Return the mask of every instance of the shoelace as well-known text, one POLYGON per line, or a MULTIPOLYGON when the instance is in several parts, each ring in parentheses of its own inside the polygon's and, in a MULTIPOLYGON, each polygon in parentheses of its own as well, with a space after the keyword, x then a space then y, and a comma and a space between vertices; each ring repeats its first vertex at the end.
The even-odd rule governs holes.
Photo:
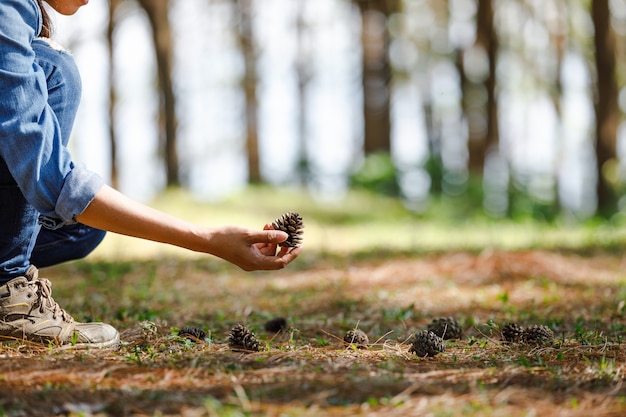
POLYGON ((42 315, 45 311, 46 306, 52 310, 52 315, 55 320, 60 312, 63 321, 69 322, 71 318, 67 312, 58 305, 51 296, 51 283, 48 279, 34 278, 31 282, 37 285, 37 293, 38 297, 37 304, 39 307, 39 311, 42 315))

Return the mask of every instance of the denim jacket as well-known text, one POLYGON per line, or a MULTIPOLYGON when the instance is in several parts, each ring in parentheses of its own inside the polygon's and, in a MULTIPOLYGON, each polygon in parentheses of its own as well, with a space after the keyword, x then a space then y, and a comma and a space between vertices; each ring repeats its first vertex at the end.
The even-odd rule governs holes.
POLYGON ((82 213, 105 182, 101 177, 80 165, 75 165, 66 146, 67 140, 56 116, 48 102, 48 88, 46 78, 42 69, 36 62, 33 44, 42 27, 42 16, 36 0, 0 0, 0 155, 27 201, 41 213, 46 227, 54 227, 62 224, 75 222, 74 217, 82 213))

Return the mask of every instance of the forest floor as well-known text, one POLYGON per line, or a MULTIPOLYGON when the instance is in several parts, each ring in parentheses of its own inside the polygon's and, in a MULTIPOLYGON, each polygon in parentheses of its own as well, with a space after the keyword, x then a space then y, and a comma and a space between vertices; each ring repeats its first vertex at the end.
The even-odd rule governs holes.
POLYGON ((0 348, 0 415, 11 416, 403 416, 626 416, 626 267, 626 259, 615 251, 487 250, 477 251, 441 251, 417 254, 370 253, 370 257, 307 255, 280 272, 246 273, 217 260, 164 257, 158 260, 82 261, 40 271, 54 282, 54 298, 78 320, 103 320, 119 328, 123 344, 118 350, 71 350, 7 341, 0 348), (462 339, 446 341, 446 352, 424 359, 410 352, 411 336, 439 317, 454 317, 464 328, 462 339), (542 343, 503 342, 501 328, 510 321, 525 326, 544 324, 554 330, 555 340, 542 343), (240 322, 253 331, 260 342, 260 352, 232 351, 227 341, 231 329, 240 322), (362 350, 342 341, 347 331, 358 327, 369 335, 370 345, 362 350), (206 331, 205 339, 192 341, 177 334, 182 326, 194 326, 206 331), (263 329, 268 320, 279 317, 286 318, 286 330, 276 335, 263 329))

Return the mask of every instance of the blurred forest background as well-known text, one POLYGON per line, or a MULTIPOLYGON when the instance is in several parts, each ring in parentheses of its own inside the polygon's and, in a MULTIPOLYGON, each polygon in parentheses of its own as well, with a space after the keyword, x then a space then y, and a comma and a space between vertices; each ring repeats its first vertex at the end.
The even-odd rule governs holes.
POLYGON ((317 197, 340 199, 348 189, 359 188, 400 198, 412 210, 425 213, 434 201, 445 199, 468 214, 481 212, 496 218, 585 219, 596 216, 612 217, 626 209, 626 124, 626 69, 625 64, 626 0, 110 0, 92 3, 73 17, 55 17, 57 37, 73 51, 83 75, 83 103, 72 142, 75 158, 103 174, 116 187, 136 198, 149 199, 167 187, 181 186, 202 199, 217 200, 249 184, 304 187, 317 197))

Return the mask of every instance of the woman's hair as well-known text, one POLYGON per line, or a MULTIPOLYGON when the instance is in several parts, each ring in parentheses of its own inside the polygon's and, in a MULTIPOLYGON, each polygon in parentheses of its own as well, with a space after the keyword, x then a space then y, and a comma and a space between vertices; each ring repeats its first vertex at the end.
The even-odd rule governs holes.
POLYGON ((43 20, 42 23, 42 29, 39 35, 39 36, 44 37, 50 37, 51 35, 51 20, 43 4, 43 0, 37 0, 40 8, 41 10, 43 20))

